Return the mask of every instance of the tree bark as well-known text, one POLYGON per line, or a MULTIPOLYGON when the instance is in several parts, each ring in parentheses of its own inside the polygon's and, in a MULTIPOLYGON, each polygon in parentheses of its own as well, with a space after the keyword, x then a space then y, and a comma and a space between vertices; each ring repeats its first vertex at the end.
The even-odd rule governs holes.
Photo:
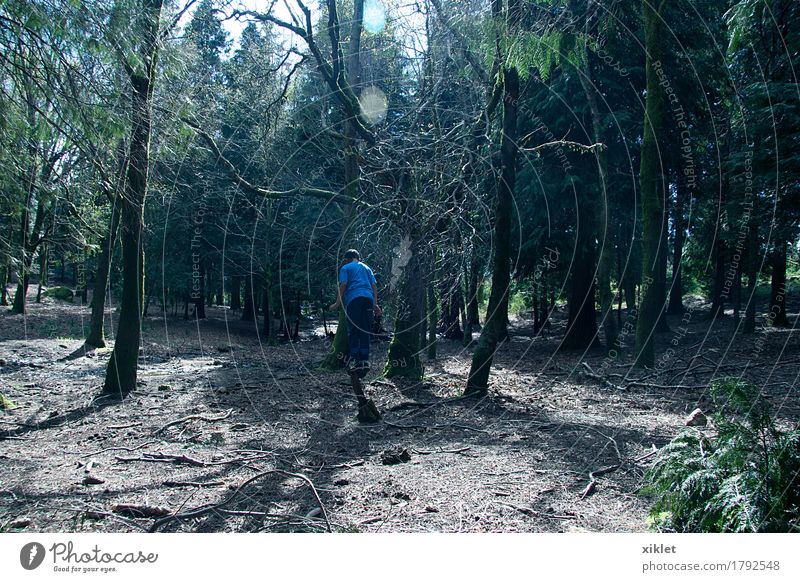
POLYGON ((41 303, 42 289, 48 285, 47 277, 49 246, 50 245, 44 244, 40 253, 40 273, 37 288, 36 303, 41 303))
POLYGON ((473 240, 469 269, 468 284, 467 293, 468 297, 467 312, 467 321, 470 326, 472 331, 480 331, 478 292, 479 270, 480 267, 477 246, 473 240))
POLYGON ((417 326, 424 316, 422 309, 422 299, 425 289, 421 279, 421 259, 419 247, 419 234, 413 231, 406 233, 412 243, 410 249, 411 256, 403 271, 400 279, 394 335, 390 343, 384 375, 388 378, 402 377, 414 380, 421 380, 423 376, 423 366, 420 357, 421 348, 419 330, 417 326))
POLYGON ((437 355, 437 330, 438 314, 436 294, 432 279, 427 286, 427 302, 428 332, 427 357, 429 361, 435 360, 437 355))
MULTIPOLYGON (((512 215, 516 176, 516 165, 518 149, 517 138, 517 125, 519 90, 519 76, 516 68, 505 66, 502 71, 503 95, 503 119, 500 156, 499 181, 497 185, 497 199, 492 236, 495 253, 492 271, 492 285, 484 327, 473 355, 465 395, 485 395, 488 391, 488 381, 491 367, 498 344, 507 334, 506 325, 508 310, 508 298, 510 279, 512 215)), ((515 23, 519 6, 516 0, 510 0, 506 23, 515 23)), ((501 19, 502 0, 492 0, 493 18, 497 21, 501 19)))
POLYGON ((151 126, 150 110, 156 71, 160 15, 163 0, 142 0, 142 10, 135 16, 142 18, 143 28, 139 57, 142 62, 137 65, 126 64, 132 88, 130 153, 125 191, 121 206, 121 234, 123 279, 121 308, 115 344, 107 370, 103 390, 103 394, 122 398, 136 388, 138 358, 141 336, 141 324, 144 295, 144 261, 142 236, 143 232, 144 208, 148 185, 151 126), (137 67, 143 66, 145 70, 137 72, 137 67))
POLYGON ((751 334, 755 332, 756 292, 759 267, 759 253, 758 224, 756 219, 751 215, 748 232, 747 249, 747 275, 748 281, 745 314, 745 319, 742 333, 751 334))
POLYGON ((673 210, 673 221, 675 232, 673 247, 672 274, 667 314, 678 315, 684 313, 685 308, 682 302, 683 289, 681 264, 683 256, 683 248, 685 239, 686 221, 686 181, 680 176, 676 184, 676 201, 673 210))
MULTIPOLYGON (((605 147, 594 150, 600 181, 600 188, 597 200, 593 205, 597 219, 594 225, 596 237, 600 242, 600 259, 598 264, 597 283, 606 350, 611 351, 617 335, 616 321, 613 316, 613 294, 611 288, 611 273, 613 266, 613 255, 614 247, 610 225, 610 195, 605 147), (602 211, 597 210, 602 202, 602 211)), ((584 56, 584 71, 579 70, 577 75, 589 105, 593 131, 593 139, 595 143, 605 143, 601 110, 596 96, 597 84, 594 80, 593 59, 586 42, 582 43, 584 56)), ((585 30, 588 38, 590 31, 590 14, 585 15, 585 30)), ((587 244, 594 244, 590 239, 587 244)), ((594 307, 594 301, 592 301, 592 311, 594 307)))
POLYGON ((101 244, 101 250, 95 275, 91 306, 92 310, 89 327, 89 332, 85 342, 88 346, 99 347, 105 347, 104 326, 104 318, 107 288, 108 290, 111 261, 116 243, 118 228, 121 214, 119 209, 118 196, 114 196, 110 219, 109 228, 101 244))
MULTIPOLYGON (((363 25, 364 0, 354 0, 353 13, 347 59, 346 71, 339 71, 339 75, 343 77, 342 83, 352 89, 356 89, 360 83, 361 71, 361 37, 363 25)), ((358 129, 356 120, 348 117, 344 121, 343 135, 344 171, 344 185, 343 189, 346 195, 353 199, 357 199, 359 191, 360 169, 358 157, 357 142, 358 129)), ((339 323, 330 351, 322 363, 322 367, 328 369, 337 369, 343 366, 348 356, 349 346, 347 337, 346 320, 344 310, 340 308, 339 323)), ((338 62, 338 47, 332 47, 333 61, 338 62)))
POLYGON ((640 163, 640 182, 643 230, 642 255, 642 296, 638 312, 635 340, 635 366, 640 367, 651 367, 655 364, 654 342, 655 329, 664 306, 658 287, 660 261, 658 257, 662 238, 664 198, 657 139, 662 133, 664 114, 664 94, 660 87, 655 64, 660 63, 662 46, 662 19, 665 1, 661 0, 657 9, 647 0, 643 0, 642 5, 646 53, 646 95, 644 129, 640 163))
POLYGON ((253 286, 254 282, 252 274, 249 274, 245 279, 244 301, 243 305, 242 316, 242 321, 255 321, 256 319, 254 296, 254 291, 253 286))
POLYGON ((772 325, 780 327, 789 327, 789 323, 786 312, 786 304, 785 300, 787 291, 786 282, 787 258, 787 245, 784 241, 777 240, 773 251, 772 260, 771 290, 770 297, 770 318, 772 325))
POLYGON ((231 291, 230 310, 235 312, 241 310, 241 292, 242 278, 239 276, 231 276, 231 291))

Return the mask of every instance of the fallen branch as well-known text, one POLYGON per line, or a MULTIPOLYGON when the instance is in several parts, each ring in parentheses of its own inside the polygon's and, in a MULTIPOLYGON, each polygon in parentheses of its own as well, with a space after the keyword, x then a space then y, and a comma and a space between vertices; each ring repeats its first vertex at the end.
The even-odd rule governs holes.
POLYGON ((163 486, 170 487, 217 487, 226 485, 224 481, 199 482, 185 481, 173 481, 169 480, 162 482, 163 486))
POLYGON ((469 430, 486 434, 489 434, 489 431, 467 425, 455 424, 424 425, 408 424, 409 425, 393 423, 389 421, 383 420, 383 423, 394 428, 405 429, 435 429, 458 428, 469 430))
POLYGON ((139 426, 143 423, 140 422, 136 422, 132 423, 123 425, 111 425, 105 428, 117 430, 135 427, 139 426))
POLYGON ((158 441, 149 441, 136 447, 111 447, 88 453, 84 454, 79 458, 86 458, 84 457, 94 456, 102 453, 111 451, 120 450, 131 452, 138 450, 152 444, 154 444, 158 441))
POLYGON ((584 374, 589 377, 599 382, 602 386, 619 390, 626 390, 626 388, 621 386, 616 385, 607 378, 596 373, 591 368, 588 363, 582 361, 581 365, 585 370, 584 374))
POLYGON ((198 466, 202 467, 207 466, 207 462, 183 455, 174 455, 159 453, 154 453, 139 457, 122 457, 116 456, 115 459, 122 462, 133 462, 137 461, 144 462, 166 462, 180 464, 187 464, 193 466, 198 466))
POLYGON ((580 495, 582 500, 596 491, 597 477, 614 472, 620 468, 624 463, 610 466, 589 473, 590 482, 580 495))
POLYGON ((316 500, 326 524, 327 532, 332 531, 330 522, 326 511, 316 488, 311 480, 302 474, 294 473, 278 469, 274 469, 268 471, 262 472, 246 480, 238 486, 233 493, 220 503, 207 505, 196 509, 181 513, 176 513, 159 518, 153 524, 149 530, 151 533, 156 531, 161 527, 171 521, 196 518, 220 509, 229 504, 237 497, 244 487, 261 478, 274 474, 279 474, 287 477, 300 479, 306 482, 309 486, 316 500))
POLYGON ((216 422, 229 418, 233 412, 233 409, 229 409, 226 413, 216 417, 211 417, 198 414, 190 415, 168 423, 155 431, 152 435, 156 435, 173 426, 178 425, 193 420, 202 420, 206 422, 216 422))
POLYGON ((528 516, 541 517, 553 519, 570 520, 578 519, 577 515, 570 515, 554 514, 538 511, 525 507, 505 502, 498 502, 501 504, 515 509, 528 516))
POLYGON ((168 508, 164 507, 129 504, 116 504, 111 506, 112 512, 133 517, 140 517, 144 518, 149 517, 161 517, 169 515, 172 511, 168 508))
POLYGON ((434 450, 430 451, 411 449, 415 454, 426 455, 434 454, 438 453, 445 454, 457 454, 465 452, 471 450, 471 446, 458 449, 450 450, 434 450))

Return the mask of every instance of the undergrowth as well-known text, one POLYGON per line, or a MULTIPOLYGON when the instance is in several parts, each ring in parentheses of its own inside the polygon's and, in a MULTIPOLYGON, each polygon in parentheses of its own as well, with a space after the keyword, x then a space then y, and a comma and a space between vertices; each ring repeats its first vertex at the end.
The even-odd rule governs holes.
POLYGON ((711 415, 715 431, 691 428, 682 432, 660 451, 653 466, 647 473, 645 491, 656 495, 656 501, 650 512, 651 527, 660 531, 695 532, 800 532, 800 426, 788 431, 779 430, 767 403, 756 386, 740 379, 726 379, 712 384, 711 395, 717 412, 711 415))

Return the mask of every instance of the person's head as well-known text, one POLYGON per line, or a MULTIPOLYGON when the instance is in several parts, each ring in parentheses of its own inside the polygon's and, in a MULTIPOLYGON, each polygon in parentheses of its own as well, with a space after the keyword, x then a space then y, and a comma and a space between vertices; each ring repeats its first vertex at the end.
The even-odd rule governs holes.
POLYGON ((352 262, 353 260, 360 261, 360 255, 358 251, 354 249, 348 249, 344 254, 344 258, 346 262, 352 262))

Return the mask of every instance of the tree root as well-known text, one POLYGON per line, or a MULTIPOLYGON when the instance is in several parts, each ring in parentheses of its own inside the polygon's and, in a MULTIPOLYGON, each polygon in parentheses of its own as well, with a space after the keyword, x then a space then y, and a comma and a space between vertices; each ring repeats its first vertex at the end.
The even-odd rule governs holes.
POLYGON ((328 532, 332 531, 330 522, 327 513, 316 488, 311 480, 302 474, 294 473, 278 469, 274 469, 262 472, 242 482, 233 493, 220 503, 202 506, 196 509, 180 513, 176 513, 162 517, 156 520, 150 528, 149 532, 156 532, 164 525, 172 521, 197 518, 220 509, 234 501, 243 488, 255 481, 264 477, 274 474, 278 474, 287 477, 300 479, 307 483, 311 490, 319 507, 322 516, 326 524, 326 528, 328 532))

